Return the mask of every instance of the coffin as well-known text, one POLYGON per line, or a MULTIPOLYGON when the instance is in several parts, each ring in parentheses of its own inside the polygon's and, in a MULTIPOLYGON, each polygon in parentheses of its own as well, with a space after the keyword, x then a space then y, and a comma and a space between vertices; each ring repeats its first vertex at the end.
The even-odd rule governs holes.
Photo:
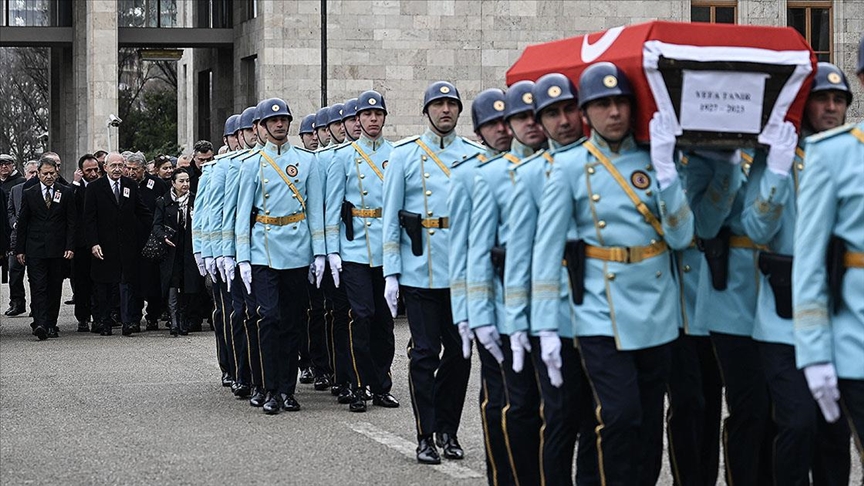
POLYGON ((637 141, 647 141, 649 137, 648 124, 656 110, 673 114, 678 122, 677 133, 679 146, 748 147, 759 145, 759 135, 766 124, 788 120, 800 129, 802 114, 816 66, 816 58, 805 39, 793 28, 718 24, 652 21, 546 43, 528 46, 507 73, 508 86, 520 80, 535 81, 544 74, 558 72, 567 75, 577 87, 580 74, 590 64, 602 61, 613 62, 627 74, 637 98, 634 130, 637 141))

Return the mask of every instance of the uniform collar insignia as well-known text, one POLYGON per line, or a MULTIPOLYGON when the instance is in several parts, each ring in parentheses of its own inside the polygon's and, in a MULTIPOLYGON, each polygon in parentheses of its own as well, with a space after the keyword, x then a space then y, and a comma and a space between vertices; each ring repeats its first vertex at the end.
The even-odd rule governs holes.
POLYGON ((518 157, 522 159, 531 155, 535 152, 535 150, 519 141, 514 137, 511 144, 511 152, 518 157))
POLYGON ((442 149, 447 147, 454 141, 457 136, 455 130, 452 131, 448 134, 443 137, 440 136, 434 132, 433 132, 431 128, 427 128, 426 132, 424 134, 423 138, 427 139, 430 143, 430 145, 433 145, 438 148, 442 149))

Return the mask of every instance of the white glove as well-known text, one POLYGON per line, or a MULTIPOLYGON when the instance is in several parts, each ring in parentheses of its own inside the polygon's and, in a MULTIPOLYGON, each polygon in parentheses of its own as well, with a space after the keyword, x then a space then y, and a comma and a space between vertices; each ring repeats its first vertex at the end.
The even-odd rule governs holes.
POLYGON ((559 388, 563 383, 563 376, 561 372, 562 362, 560 353, 561 349, 561 343, 560 338, 556 331, 547 331, 540 331, 539 335, 541 348, 541 359, 546 365, 550 382, 554 387, 559 388))
POLYGON ((657 111, 649 124, 650 144, 650 153, 651 161, 657 173, 658 184, 661 190, 669 186, 676 180, 678 176, 673 159, 676 141, 675 133, 676 129, 676 122, 670 114, 662 113, 657 111))
POLYGON ((327 256, 327 260, 330 265, 331 272, 333 277, 335 287, 338 288, 340 284, 340 275, 339 275, 342 270, 342 261, 340 255, 337 253, 332 253, 327 256))
POLYGON ((223 263, 224 273, 226 277, 226 283, 227 283, 233 280, 235 275, 235 271, 236 263, 233 257, 229 256, 223 256, 223 263))
POLYGON ((474 329, 474 333, 478 341, 496 360, 500 364, 503 362, 504 358, 503 352, 500 347, 501 343, 501 339, 496 327, 493 325, 485 325, 474 329))
POLYGON ((248 294, 251 294, 252 272, 251 265, 248 261, 239 263, 240 276, 246 289, 248 294))
POLYGON ((205 277, 207 273, 204 261, 202 257, 200 252, 193 254, 199 273, 202 277, 205 277))
POLYGON ((838 403, 840 395, 835 368, 832 363, 822 363, 808 366, 803 369, 807 383, 812 395, 817 402, 827 422, 832 423, 836 422, 840 416, 840 409, 838 403))
POLYGON ((465 359, 470 359, 472 352, 472 340, 473 336, 467 320, 466 321, 462 321, 457 324, 459 334, 460 334, 462 345, 462 354, 465 359))
POLYGON ((224 265, 224 258, 220 256, 215 258, 215 264, 217 271, 221 278, 223 282, 228 283, 225 272, 224 265))
POLYGON ((315 271, 315 264, 311 263, 308 270, 307 279, 310 284, 315 284, 316 280, 315 271))
POLYGON ((213 282, 217 282, 217 277, 218 271, 217 271, 215 259, 211 257, 205 257, 204 260, 205 267, 213 282))
POLYGON ((316 279, 316 287, 320 289, 323 278, 325 268, 326 264, 326 259, 324 255, 315 256, 315 258, 313 263, 314 267, 314 271, 316 279))
POLYGON ((510 343, 513 359, 512 367, 513 371, 518 373, 521 372, 524 366, 524 361, 526 352, 530 352, 531 348, 527 333, 523 331, 518 331, 510 334, 510 343))
POLYGON ((395 275, 385 276, 385 285, 384 296, 392 316, 395 318, 397 314, 399 291, 399 284, 398 277, 395 275))
POLYGON ((781 176, 785 176, 789 174, 794 160, 795 152, 798 142, 798 137, 793 124, 785 121, 782 125, 772 124, 767 125, 759 137, 759 141, 770 146, 767 158, 767 164, 770 171, 781 176))

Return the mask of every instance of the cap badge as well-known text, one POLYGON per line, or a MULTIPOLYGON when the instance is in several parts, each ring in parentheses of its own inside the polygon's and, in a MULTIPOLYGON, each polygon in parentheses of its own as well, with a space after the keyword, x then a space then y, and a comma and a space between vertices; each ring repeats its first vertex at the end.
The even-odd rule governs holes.
POLYGON ((372 98, 371 97, 368 101, 368 104, 371 105, 375 105, 377 103, 376 99, 372 98))
POLYGON ((280 110, 280 106, 278 104, 274 104, 273 106, 272 104, 271 110, 274 112, 278 112, 280 110))
POLYGON ((556 98, 561 95, 562 91, 560 87, 556 86, 551 86, 547 91, 548 96, 552 98, 556 98))
POLYGON ((608 88, 613 88, 617 86, 618 82, 617 78, 612 75, 608 75, 604 77, 603 82, 604 86, 608 88))
POLYGON ((838 84, 841 82, 841 78, 839 74, 835 72, 832 72, 827 75, 827 80, 832 83, 834 84, 838 84))
POLYGON ((528 92, 523 94, 522 99, 523 103, 528 104, 532 104, 533 102, 533 97, 532 93, 528 92))
POLYGON ((441 86, 439 90, 440 92, 444 94, 448 94, 450 92, 450 88, 447 86, 441 86))
POLYGON ((493 108, 497 111, 502 111, 505 109, 505 105, 504 101, 500 100, 496 100, 493 104, 493 108))

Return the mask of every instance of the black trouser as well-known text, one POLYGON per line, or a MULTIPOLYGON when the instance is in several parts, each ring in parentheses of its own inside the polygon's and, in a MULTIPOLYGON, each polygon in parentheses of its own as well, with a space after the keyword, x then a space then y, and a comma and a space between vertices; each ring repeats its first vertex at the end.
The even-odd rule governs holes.
POLYGON ((774 484, 791 485, 809 485, 811 465, 815 485, 845 485, 849 483, 850 466, 848 425, 844 416, 834 424, 827 423, 812 396, 802 370, 797 369, 794 346, 767 342, 757 342, 764 368, 772 405, 772 416, 777 429, 777 436, 773 443, 774 484))
POLYGON ((328 264, 327 263, 321 285, 325 298, 325 305, 326 313, 330 318, 329 329, 331 349, 330 350, 333 368, 334 384, 349 386, 355 382, 353 366, 352 368, 349 329, 349 316, 350 306, 344 286, 336 287, 328 264))
POLYGON ((669 407, 667 413, 667 430, 670 467, 675 485, 715 485, 717 481, 719 462, 720 424, 722 408, 722 381, 709 336, 689 336, 680 331, 678 339, 671 344, 671 357, 672 363, 668 389, 669 393, 669 407))
POLYGON ((286 393, 292 396, 295 392, 298 369, 300 328, 305 321, 306 301, 303 297, 306 291, 308 268, 277 270, 264 266, 252 265, 252 289, 259 311, 259 329, 263 387, 270 392, 286 393))
POLYGON ((542 450, 540 468, 544 485, 573 485, 573 472, 572 468, 574 451, 578 438, 578 453, 576 463, 576 485, 599 484, 600 479, 597 452, 595 428, 596 424, 590 389, 585 375, 579 350, 575 348, 573 339, 561 338, 561 351, 563 383, 561 387, 553 387, 549 379, 548 370, 540 355, 541 345, 538 337, 530 337, 532 351, 530 355, 540 396, 541 418, 540 441, 542 450))
POLYGON ((852 432, 859 455, 859 460, 864 467, 864 447, 862 447, 862 439, 864 439, 864 380, 843 379, 839 379, 838 384, 841 395, 840 402, 847 418, 852 432))
POLYGON ((162 292, 160 281, 160 263, 147 262, 141 265, 140 270, 146 274, 141 276, 141 285, 138 294, 139 300, 136 309, 140 315, 142 310, 147 321, 158 321, 166 307, 165 302, 165 296, 162 292), (146 309, 144 306, 144 301, 146 301, 146 309))
POLYGON ((507 394, 505 387, 502 368, 496 360, 481 344, 476 347, 481 367, 480 373, 481 383, 479 399, 480 416, 484 433, 484 439, 487 481, 490 486, 515 484, 512 468, 512 456, 502 420, 502 412, 508 405, 506 400, 507 394))
MULTIPOLYGON (((9 271, 10 304, 16 304, 21 306, 22 308, 26 306, 26 296, 25 292, 24 279, 26 267, 18 262, 15 255, 8 256, 9 271)), ((5 217, 5 215, 0 215, 0 217, 5 217)))
POLYGON ((77 248, 72 261, 72 269, 75 283, 74 296, 74 313, 77 321, 85 323, 89 321, 91 317, 95 318, 92 307, 93 301, 93 283, 90 276, 91 266, 91 253, 89 249, 85 248, 77 248))
POLYGON ((235 379, 236 367, 236 363, 234 359, 233 340, 230 326, 231 298, 226 286, 217 274, 217 279, 212 282, 212 295, 215 306, 213 310, 212 319, 216 341, 216 345, 217 357, 221 371, 229 374, 232 379, 235 379))
POLYGON ((384 296, 384 280, 382 267, 371 267, 367 264, 360 264, 349 262, 343 262, 341 281, 350 304, 349 332, 351 357, 355 379, 353 383, 355 390, 367 386, 376 394, 389 393, 392 388, 392 380, 390 371, 395 352, 394 323, 384 296))
POLYGON ((29 277, 31 300, 31 307, 33 315, 33 327, 42 327, 47 330, 57 326, 60 305, 62 297, 63 267, 64 258, 40 258, 28 257, 26 263, 29 270, 29 277))
POLYGON ((456 435, 460 423, 470 372, 471 362, 462 358, 461 341, 457 327, 453 324, 449 289, 429 289, 401 286, 411 337, 408 346, 409 370, 409 386, 419 439, 431 436, 435 432, 456 435))
POLYGON ((261 386, 260 373, 260 351, 258 346, 257 325, 257 305, 252 295, 247 292, 238 268, 235 272, 235 278, 230 282, 231 290, 230 294, 232 307, 231 320, 231 328, 233 347, 236 358, 236 371, 235 380, 242 384, 261 386))
POLYGON ((750 337, 711 332, 710 337, 717 358, 725 388, 726 402, 729 415, 724 421, 723 440, 725 455, 726 479, 727 483, 738 485, 755 485, 772 484, 771 449, 773 426, 770 422, 769 399, 768 388, 757 344, 750 337))
POLYGON ((331 358, 331 333, 325 309, 325 300, 323 290, 307 282, 307 289, 309 297, 309 308, 307 312, 306 331, 306 337, 305 346, 308 350, 308 355, 315 377, 331 377, 334 365, 331 358))
POLYGON ((579 338, 579 344, 587 377, 592 388, 598 420, 597 441, 601 477, 605 478, 606 484, 636 484, 653 485, 657 483, 662 464, 664 398, 671 364, 671 348, 668 344, 634 351, 619 351, 612 337, 593 336, 579 338))
POLYGON ((94 315, 94 322, 100 324, 103 331, 109 331, 112 324, 112 320, 111 316, 115 309, 119 297, 118 290, 119 284, 115 282, 93 282, 93 291, 95 299, 96 309, 94 315))
MULTIPOLYGON (((502 350, 505 357, 501 367, 504 377, 504 386, 506 406, 502 411, 502 426, 508 448, 511 470, 520 485, 541 484, 540 470, 540 432, 541 428, 540 403, 540 395, 534 368, 530 356, 526 355, 522 371, 517 373, 512 370, 513 360, 509 336, 502 335, 502 350)), ((481 345, 477 348, 485 350, 481 345)), ((572 465, 572 450, 570 460, 572 465)))

